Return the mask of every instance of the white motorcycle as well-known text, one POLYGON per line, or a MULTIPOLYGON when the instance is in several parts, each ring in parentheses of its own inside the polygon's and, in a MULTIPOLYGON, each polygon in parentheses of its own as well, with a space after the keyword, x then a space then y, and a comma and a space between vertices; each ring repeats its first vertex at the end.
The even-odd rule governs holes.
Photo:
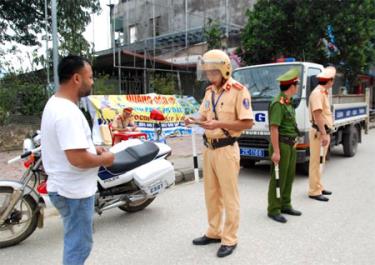
MULTIPOLYGON (((95 210, 99 215, 105 210, 117 207, 122 210, 131 213, 143 210, 154 200, 156 196, 175 183, 175 175, 173 165, 165 159, 171 154, 171 149, 167 144, 143 141, 136 139, 131 139, 117 144, 109 149, 116 155, 113 165, 107 168, 100 167, 97 178, 98 186, 95 203, 95 210)), ((46 181, 48 177, 43 168, 41 156, 40 134, 36 133, 32 138, 24 140, 24 154, 8 161, 10 163, 23 159, 26 170, 19 181, 11 180, 0 180, 0 248, 16 245, 32 234, 37 227, 43 228, 43 208, 53 206, 49 200, 46 188, 46 181)))

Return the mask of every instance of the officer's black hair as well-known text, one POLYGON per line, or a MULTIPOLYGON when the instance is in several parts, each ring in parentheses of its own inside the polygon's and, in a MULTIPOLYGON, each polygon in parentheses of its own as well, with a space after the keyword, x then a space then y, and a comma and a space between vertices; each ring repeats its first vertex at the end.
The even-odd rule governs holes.
POLYGON ((291 84, 285 85, 281 85, 280 83, 280 89, 281 91, 285 91, 289 89, 290 87, 290 86, 299 84, 298 83, 298 81, 295 82, 291 84))
POLYGON ((59 81, 60 83, 64 83, 69 80, 72 76, 80 71, 85 65, 85 63, 86 63, 90 65, 92 64, 86 59, 80 56, 74 55, 70 55, 61 59, 61 60, 58 66, 58 73, 59 81))
POLYGON ((288 85, 280 85, 280 89, 281 91, 285 91, 289 89, 289 88, 292 84, 288 85))

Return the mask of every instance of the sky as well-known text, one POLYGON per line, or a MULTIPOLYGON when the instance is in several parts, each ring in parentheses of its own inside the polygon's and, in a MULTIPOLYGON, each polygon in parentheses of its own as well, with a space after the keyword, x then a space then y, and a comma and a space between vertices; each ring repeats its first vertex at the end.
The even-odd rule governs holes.
POLYGON ((95 43, 95 51, 104 50, 110 48, 110 21, 109 8, 106 4, 117 4, 119 0, 100 0, 102 10, 100 15, 92 16, 92 22, 88 26, 85 31, 84 36, 90 43, 93 42, 95 43))
MULTIPOLYGON (((87 27, 84 36, 89 43, 94 42, 95 46, 95 51, 104 50, 110 48, 110 21, 109 8, 106 4, 117 4, 119 0, 100 0, 102 10, 100 15, 92 15, 91 23, 87 27)), ((20 51, 17 56, 11 55, 5 55, 5 60, 9 62, 13 65, 16 70, 22 70, 27 71, 31 70, 31 59, 28 53, 31 54, 33 50, 37 49, 37 53, 40 55, 45 54, 46 45, 44 40, 43 42, 39 36, 42 45, 40 48, 34 47, 29 47, 15 43, 9 43, 4 46, 9 49, 12 45, 16 45, 20 51)), ((52 41, 49 42, 49 47, 53 46, 52 45, 52 41)), ((41 68, 39 65, 38 69, 41 68)))

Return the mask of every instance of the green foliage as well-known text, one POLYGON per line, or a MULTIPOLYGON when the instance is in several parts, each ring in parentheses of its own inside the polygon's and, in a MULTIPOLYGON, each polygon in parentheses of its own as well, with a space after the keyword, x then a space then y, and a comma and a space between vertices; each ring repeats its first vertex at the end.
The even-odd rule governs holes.
POLYGON ((45 85, 41 81, 36 78, 31 78, 24 76, 12 74, 9 74, 0 80, 0 110, 3 114, 0 113, 0 116, 6 117, 9 114, 36 115, 40 115, 48 98, 45 91, 45 85))
POLYGON ((294 0, 277 0, 273 1, 258 0, 252 11, 247 11, 248 22, 242 34, 243 58, 248 64, 255 64, 273 62, 280 56, 289 57, 294 57, 298 60, 305 61, 310 61, 323 64, 335 64, 351 81, 359 73, 366 71, 371 63, 375 62, 375 52, 374 48, 375 38, 375 2, 371 0, 347 0, 343 1, 309 0, 304 1, 294 0), (327 30, 328 25, 332 26, 336 44, 340 52, 328 57, 326 49, 322 43, 323 38, 328 39, 327 30))
POLYGON ((118 94, 117 81, 115 82, 110 80, 109 77, 111 77, 107 74, 99 74, 97 78, 95 78, 95 80, 93 90, 93 94, 96 95, 114 95, 118 94))
MULTIPOLYGON (((37 36, 42 34, 45 35, 45 27, 47 26, 49 39, 51 37, 51 27, 52 23, 51 16, 51 1, 47 1, 48 5, 48 20, 45 22, 45 1, 41 0, 20 0, 14 1, 4 0, 0 0, 0 44, 5 44, 5 42, 13 41, 28 46, 41 46, 37 36)), ((61 55, 75 54, 89 56, 90 54, 90 45, 82 35, 86 26, 90 23, 91 19, 90 15, 94 13, 98 14, 101 10, 99 0, 59 0, 57 3, 57 23, 58 37, 60 44, 59 50, 61 55)))
POLYGON ((220 23, 216 20, 214 20, 210 18, 208 18, 208 22, 206 26, 204 28, 204 37, 206 38, 208 46, 208 50, 215 49, 220 49, 221 47, 221 41, 223 34, 220 28, 220 23))
POLYGON ((176 93, 176 88, 175 90, 176 83, 176 79, 175 75, 169 74, 165 74, 167 75, 155 75, 153 79, 150 81, 150 85, 154 88, 154 92, 158 94, 169 95, 177 94, 176 93))
POLYGON ((6 121, 9 114, 10 113, 6 112, 0 105, 0 125, 4 125, 6 121))

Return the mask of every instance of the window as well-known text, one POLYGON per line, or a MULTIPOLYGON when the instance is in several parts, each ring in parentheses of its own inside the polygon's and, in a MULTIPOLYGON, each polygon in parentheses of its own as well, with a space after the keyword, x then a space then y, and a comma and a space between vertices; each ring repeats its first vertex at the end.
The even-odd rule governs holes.
MULTIPOLYGON (((159 36, 160 34, 160 25, 161 17, 159 16, 157 17, 155 17, 155 36, 159 36)), ((153 36, 154 19, 152 18, 148 21, 150 21, 149 26, 149 35, 152 36, 153 36)))
MULTIPOLYGON (((298 64, 276 64, 272 66, 263 66, 247 68, 235 71, 233 74, 233 78, 246 86, 249 90, 253 101, 271 101, 273 97, 277 95, 280 91, 280 87, 277 78, 292 68, 298 67, 301 73, 300 80, 302 80, 302 65, 298 64)), ((300 98, 302 88, 300 88, 295 98, 300 98)))
MULTIPOLYGON (((317 68, 313 68, 309 67, 307 71, 307 76, 306 93, 307 100, 311 92, 318 84, 318 80, 316 77, 321 71, 321 70, 317 68)), ((308 100, 307 101, 308 103, 308 100)))
POLYGON ((133 25, 129 26, 129 31, 130 43, 133 43, 137 41, 137 27, 136 25, 133 25))

